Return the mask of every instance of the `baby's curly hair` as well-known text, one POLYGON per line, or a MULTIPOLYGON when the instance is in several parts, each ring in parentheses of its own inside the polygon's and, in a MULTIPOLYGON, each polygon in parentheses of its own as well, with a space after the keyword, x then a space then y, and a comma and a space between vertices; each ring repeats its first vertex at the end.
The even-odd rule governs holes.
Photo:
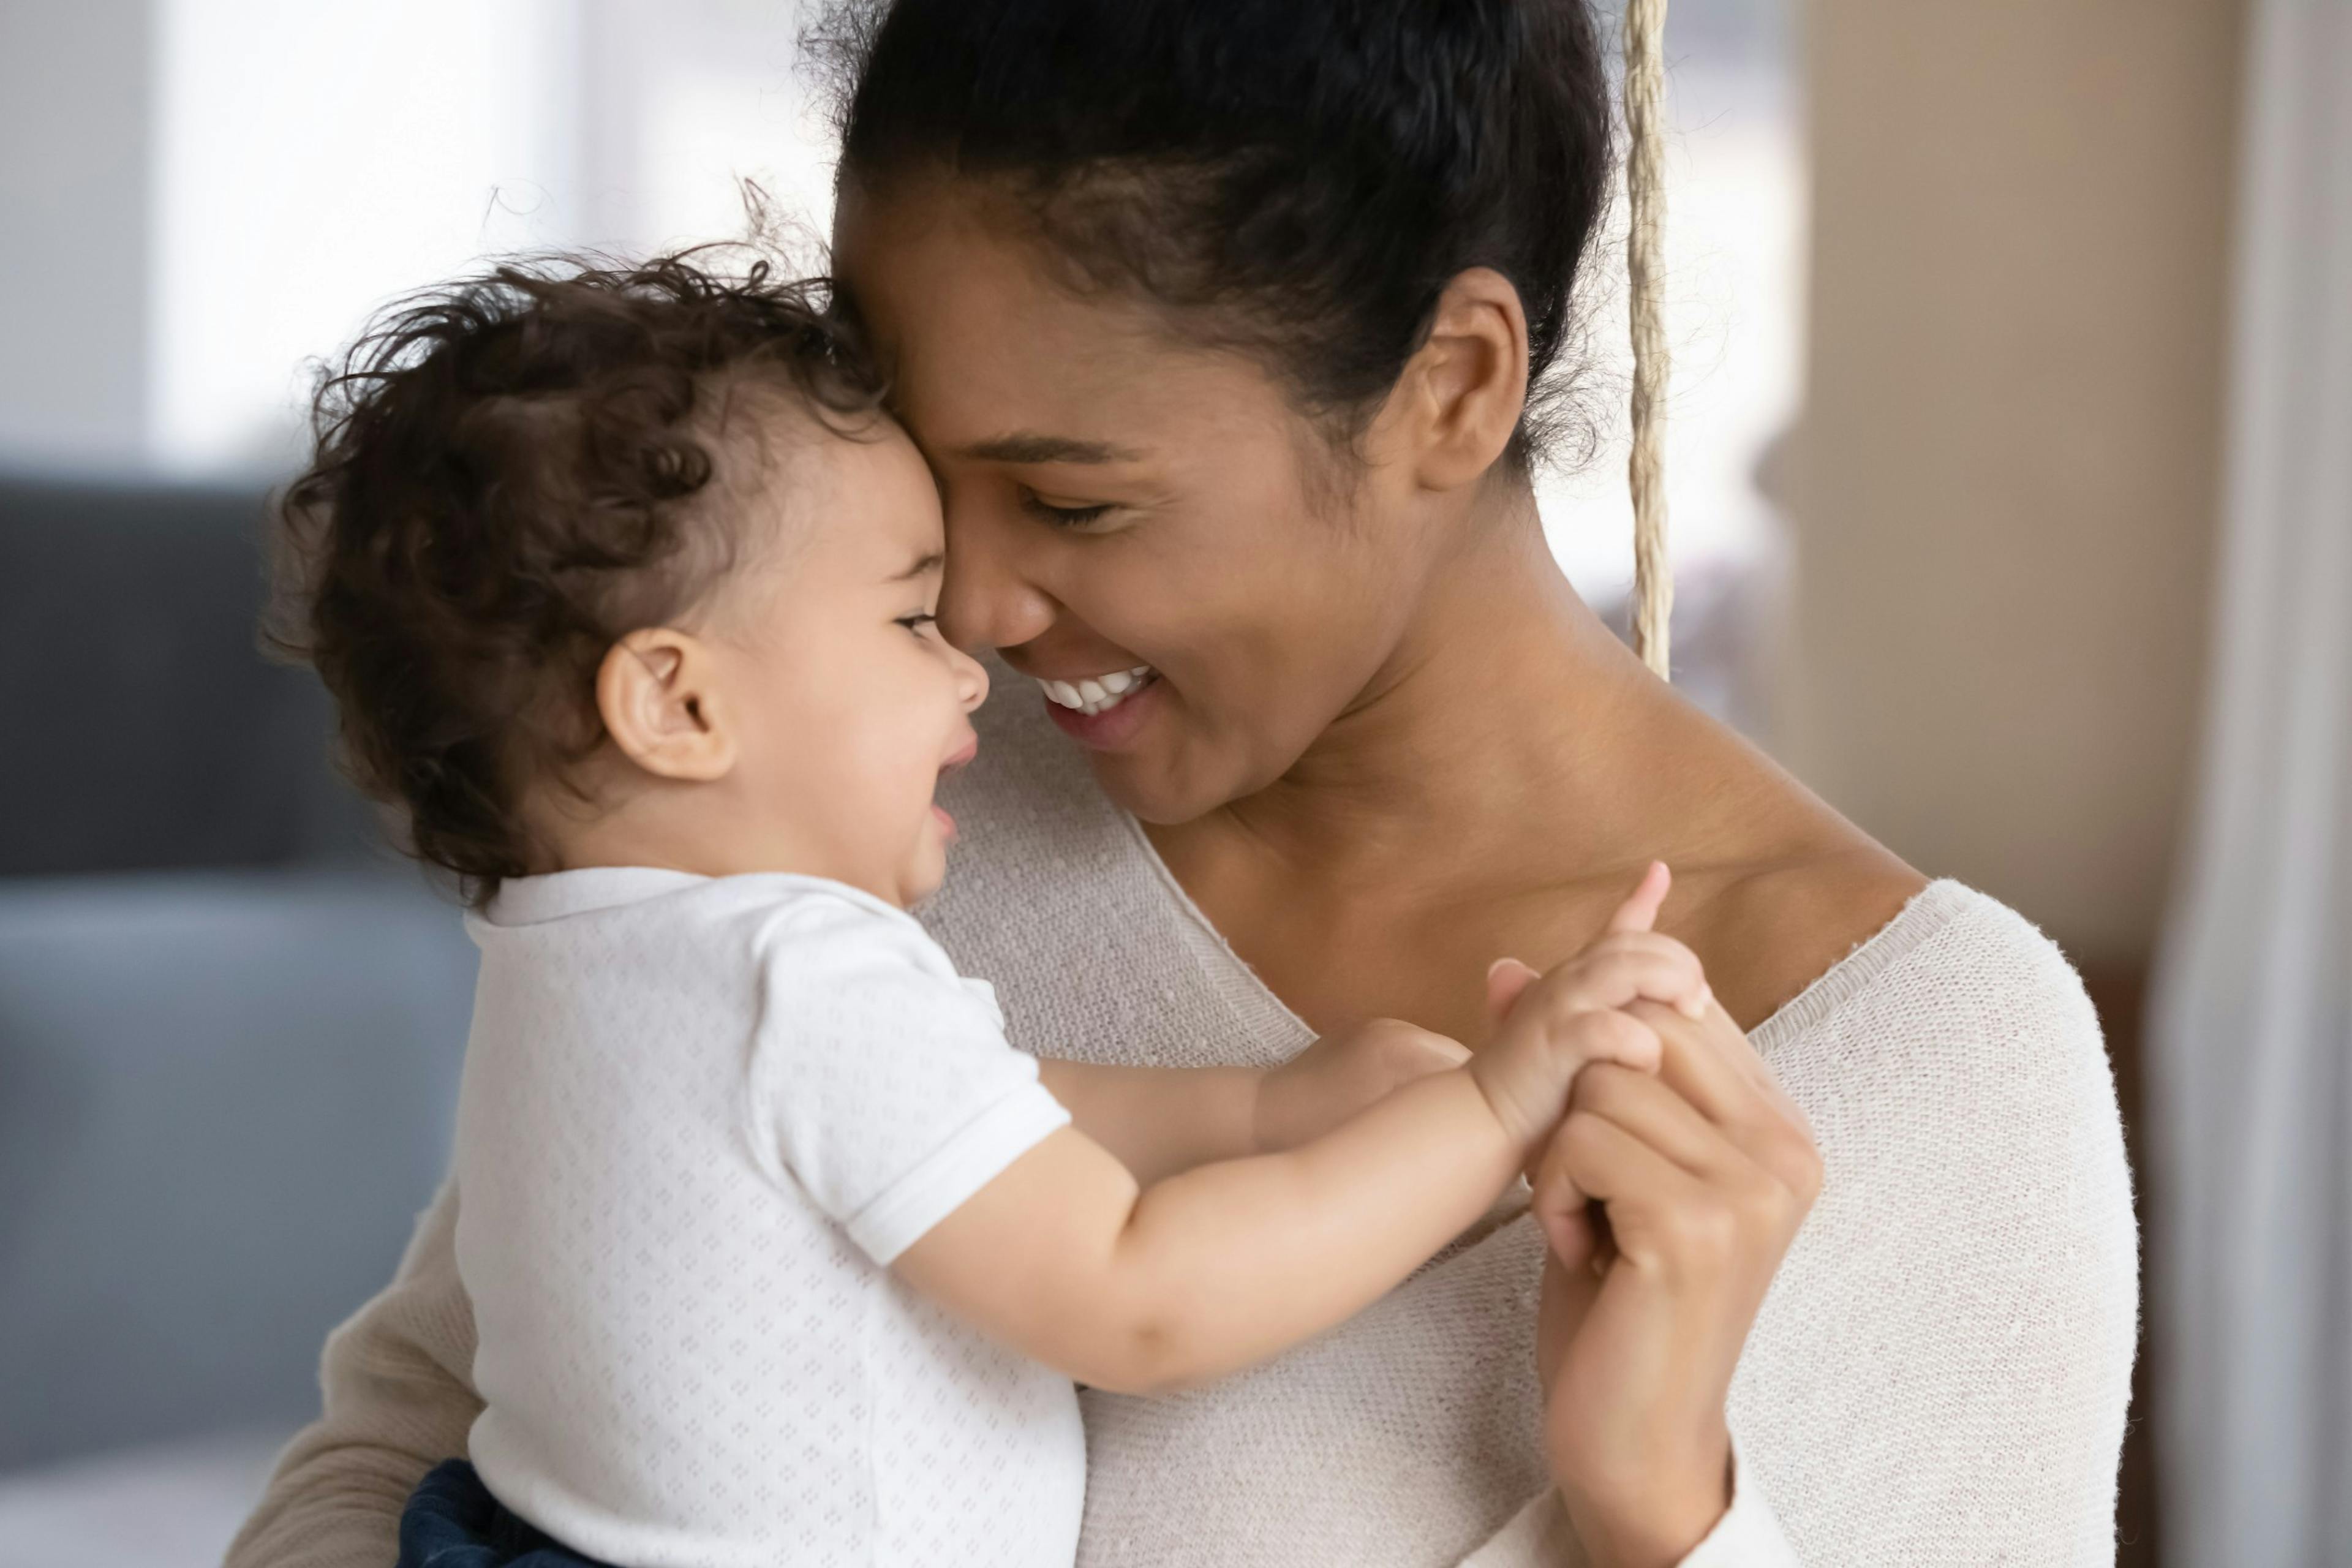
POLYGON ((626 267, 562 258, 519 262, 398 301, 320 379, 313 406, 314 459, 272 505, 279 545, 278 595, 263 636, 275 651, 312 664, 337 702, 341 760, 356 784, 404 817, 407 851, 456 875, 470 902, 485 902, 502 880, 546 866, 522 814, 531 781, 580 761, 604 738, 593 686, 605 652, 627 632, 674 618, 700 601, 740 542, 710 503, 740 481, 740 466, 768 460, 758 435, 729 427, 730 406, 782 396, 835 435, 872 429, 883 382, 822 279, 777 280, 764 259, 728 275, 705 265, 720 247, 702 247, 626 267))

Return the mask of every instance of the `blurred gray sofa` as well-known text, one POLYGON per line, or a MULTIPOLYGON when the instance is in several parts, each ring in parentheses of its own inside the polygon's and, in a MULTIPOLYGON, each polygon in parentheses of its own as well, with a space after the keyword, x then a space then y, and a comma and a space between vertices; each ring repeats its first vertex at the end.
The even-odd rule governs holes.
MULTIPOLYGON (((473 954, 452 906, 375 843, 369 816, 327 767, 328 710, 312 678, 259 657, 261 495, 250 491, 0 479, 0 1557, 28 1545, 9 1526, 106 1468, 110 1512, 139 1495, 138 1454, 201 1455, 213 1437, 245 1451, 316 1410, 316 1356, 326 1331, 382 1285, 442 1169, 470 1003, 473 954)), ((204 1514, 180 1462, 154 1495, 204 1514)), ((243 1500, 215 1499, 213 1514, 231 1518, 243 1500)), ((44 1563, 108 1560, 70 1551, 44 1563)))

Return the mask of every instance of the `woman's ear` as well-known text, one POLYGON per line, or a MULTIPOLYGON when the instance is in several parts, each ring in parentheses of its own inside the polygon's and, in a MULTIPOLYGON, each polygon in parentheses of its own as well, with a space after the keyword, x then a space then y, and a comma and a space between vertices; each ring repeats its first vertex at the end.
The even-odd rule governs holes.
POLYGON ((710 649, 693 636, 670 628, 647 628, 630 633, 610 647, 596 674, 595 695, 600 717, 614 742, 632 763, 655 776, 689 782, 709 782, 725 776, 735 764, 738 746, 710 649))
POLYGON ((1454 278, 1441 295, 1425 341, 1411 359, 1391 395, 1384 416, 1396 421, 1389 436, 1399 444, 1392 449, 1420 485, 1432 489, 1452 489, 1479 480, 1505 452, 1524 412, 1528 393, 1528 338, 1523 304, 1515 287, 1499 271, 1484 267, 1466 269, 1454 278))

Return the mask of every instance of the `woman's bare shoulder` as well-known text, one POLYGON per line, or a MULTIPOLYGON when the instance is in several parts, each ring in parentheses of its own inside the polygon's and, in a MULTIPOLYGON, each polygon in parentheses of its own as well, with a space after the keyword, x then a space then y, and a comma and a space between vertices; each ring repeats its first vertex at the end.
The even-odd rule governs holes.
POLYGON ((1717 995, 1743 1028, 1753 1028, 1894 920, 1928 880, 1890 851, 1851 828, 1762 861, 1723 868, 1699 880, 1693 905, 1676 920, 1677 934, 1701 955, 1717 995))

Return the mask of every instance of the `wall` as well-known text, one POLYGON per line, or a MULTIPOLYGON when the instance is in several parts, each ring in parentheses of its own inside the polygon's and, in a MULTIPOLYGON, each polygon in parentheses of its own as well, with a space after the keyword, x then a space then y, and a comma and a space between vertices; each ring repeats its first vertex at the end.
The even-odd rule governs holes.
POLYGON ((153 67, 148 0, 72 0, 72 4, 0 5, 0 460, 57 468, 125 459, 138 453, 145 423, 148 301, 150 85, 153 67))
POLYGON ((1924 870, 1962 878, 2016 905, 2084 958, 2143 953, 2156 931, 2180 819, 2203 668, 2240 25, 2240 0, 1973 0, 1960 6, 1813 0, 1807 45, 1814 203, 1808 397, 1795 473, 1797 565, 1776 722, 1776 748, 1811 784, 1924 870))

